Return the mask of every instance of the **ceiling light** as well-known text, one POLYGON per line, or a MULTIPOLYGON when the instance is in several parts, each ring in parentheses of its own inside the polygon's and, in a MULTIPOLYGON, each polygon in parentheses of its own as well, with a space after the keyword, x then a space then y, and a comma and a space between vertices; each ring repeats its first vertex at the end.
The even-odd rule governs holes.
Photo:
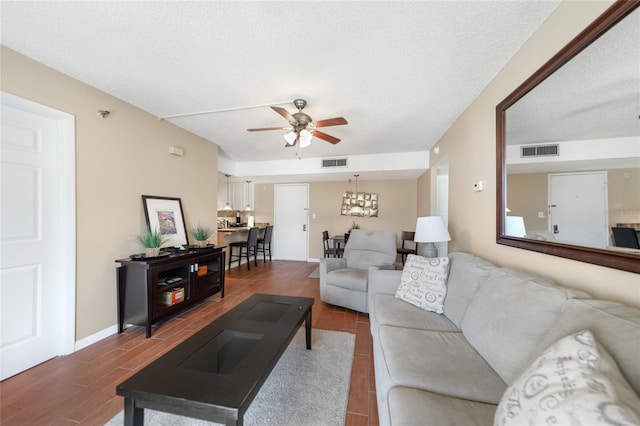
POLYGON ((356 204, 350 208, 348 214, 352 216, 363 216, 364 214, 364 210, 358 203, 358 187, 357 185, 359 174, 354 174, 354 175, 356 182, 356 192, 355 190, 356 198, 356 204))
POLYGON ((297 137, 297 134, 294 132, 296 131, 290 131, 290 132, 284 135, 284 139, 286 140, 288 145, 293 145, 297 137))
POLYGON ((300 147, 303 148, 310 146, 312 137, 312 133, 305 129, 300 132, 300 147))
POLYGON ((247 185, 247 194, 246 192, 247 199, 247 205, 246 205, 244 210, 247 211, 253 211, 253 210, 250 203, 251 198, 250 197, 251 181, 248 180, 246 181, 247 185))
POLYGON ((224 205, 224 210, 232 210, 229 199, 230 194, 229 177, 230 176, 229 174, 225 174, 226 178, 227 188, 227 201, 225 207, 224 205))

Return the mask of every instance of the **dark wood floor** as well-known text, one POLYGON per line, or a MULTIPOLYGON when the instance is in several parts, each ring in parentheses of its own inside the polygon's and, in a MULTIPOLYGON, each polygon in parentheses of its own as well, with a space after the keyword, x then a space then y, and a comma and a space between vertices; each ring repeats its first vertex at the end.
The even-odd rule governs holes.
POLYGON ((71 355, 51 360, 0 383, 0 424, 4 426, 23 425, 102 425, 123 408, 123 399, 115 394, 116 385, 230 309, 253 293, 287 294, 296 296, 315 297, 316 301, 313 308, 313 328, 350 332, 356 335, 356 342, 345 425, 362 426, 378 424, 369 319, 367 315, 325 304, 319 300, 319 280, 307 277, 318 265, 304 262, 275 261, 259 264, 247 272, 246 265, 226 272, 226 298, 221 300, 218 293, 197 307, 154 328, 152 338, 146 339, 143 327, 130 327, 121 335, 113 335, 71 355))

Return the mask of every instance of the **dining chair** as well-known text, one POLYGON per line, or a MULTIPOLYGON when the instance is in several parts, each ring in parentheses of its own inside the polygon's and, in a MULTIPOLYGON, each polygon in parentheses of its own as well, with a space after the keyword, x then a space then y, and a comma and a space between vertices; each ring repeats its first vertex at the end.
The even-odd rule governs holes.
POLYGON ((270 261, 272 260, 271 255, 271 242, 273 231, 273 225, 268 225, 265 229, 263 237, 257 239, 257 252, 262 252, 263 256, 263 262, 266 262, 266 252, 268 252, 269 260, 270 261))
POLYGON ((323 253, 325 258, 333 257, 334 253, 332 246, 331 248, 330 241, 329 232, 325 230, 326 231, 322 231, 323 247, 323 253))
POLYGON ((257 268, 257 243, 259 230, 256 226, 249 229, 248 237, 246 241, 238 241, 229 243, 229 263, 228 268, 230 271, 234 256, 236 257, 238 262, 239 267, 244 253, 246 248, 246 255, 248 270, 250 270, 250 255, 253 250, 254 263, 257 268), (240 252, 234 255, 233 252, 235 247, 240 252))
POLYGON ((622 247, 640 249, 640 244, 638 238, 637 232, 634 228, 618 227, 612 227, 613 234, 615 246, 622 247))
POLYGON ((417 243, 414 242, 415 236, 415 232, 403 231, 401 233, 401 238, 402 242, 401 247, 397 249, 397 253, 401 255, 401 261, 404 266, 406 259, 409 254, 417 254, 417 243), (413 247, 404 247, 407 242, 413 245, 413 247))

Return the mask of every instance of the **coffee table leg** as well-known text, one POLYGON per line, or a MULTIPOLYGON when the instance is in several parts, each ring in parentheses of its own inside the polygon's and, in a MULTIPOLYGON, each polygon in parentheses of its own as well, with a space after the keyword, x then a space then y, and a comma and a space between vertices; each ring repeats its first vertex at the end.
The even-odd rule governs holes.
POLYGON ((312 313, 312 309, 310 308, 306 318, 305 321, 306 341, 306 349, 308 350, 312 349, 311 346, 311 331, 312 313))
POLYGON ((144 423, 144 408, 136 408, 134 399, 125 397, 124 400, 124 426, 142 426, 144 423))

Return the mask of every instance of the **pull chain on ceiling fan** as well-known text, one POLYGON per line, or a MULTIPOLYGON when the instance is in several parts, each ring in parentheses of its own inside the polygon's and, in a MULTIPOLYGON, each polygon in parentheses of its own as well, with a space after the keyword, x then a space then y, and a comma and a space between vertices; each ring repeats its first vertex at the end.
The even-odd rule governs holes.
POLYGON ((339 117, 316 121, 314 122, 312 118, 301 110, 308 104, 304 99, 295 99, 293 103, 299 111, 291 115, 285 108, 275 106, 271 106, 272 109, 288 121, 291 127, 252 128, 247 130, 251 132, 255 131, 278 130, 290 130, 284 136, 287 147, 294 147, 299 141, 299 147, 303 148, 310 145, 312 137, 314 136, 332 144, 337 144, 341 140, 318 130, 319 127, 324 127, 349 124, 344 117, 339 117))

